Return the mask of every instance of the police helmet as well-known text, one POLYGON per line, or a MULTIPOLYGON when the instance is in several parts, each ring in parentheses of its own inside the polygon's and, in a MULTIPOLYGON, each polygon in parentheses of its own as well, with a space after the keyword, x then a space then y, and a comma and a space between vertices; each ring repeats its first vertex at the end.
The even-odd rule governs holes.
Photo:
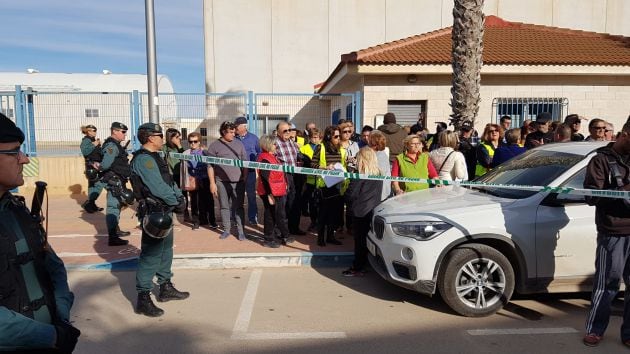
POLYGON ((142 225, 143 230, 147 233, 148 236, 159 239, 165 238, 172 229, 173 227, 173 222, 172 218, 169 214, 161 212, 155 212, 147 215, 143 218, 142 225))
POLYGON ((86 178, 89 180, 87 181, 93 182, 97 180, 98 178, 98 170, 94 168, 90 167, 88 167, 85 172, 86 178))
POLYGON ((133 205, 134 201, 134 195, 132 191, 128 189, 123 187, 120 192, 120 194, 116 196, 116 197, 121 205, 122 206, 129 206, 133 205))

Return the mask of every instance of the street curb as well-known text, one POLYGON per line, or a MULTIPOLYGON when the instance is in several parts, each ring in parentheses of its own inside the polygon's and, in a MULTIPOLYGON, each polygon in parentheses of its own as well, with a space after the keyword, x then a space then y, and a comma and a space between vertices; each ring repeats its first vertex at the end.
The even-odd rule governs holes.
MULTIPOLYGON (((354 257, 354 252, 290 252, 286 253, 218 253, 196 254, 174 255, 172 269, 222 269, 245 268, 276 267, 297 267, 301 266, 320 267, 341 267, 350 265, 354 257)), ((66 264, 66 269, 70 271, 127 271, 136 270, 138 257, 133 257, 109 262, 90 264, 66 264)))

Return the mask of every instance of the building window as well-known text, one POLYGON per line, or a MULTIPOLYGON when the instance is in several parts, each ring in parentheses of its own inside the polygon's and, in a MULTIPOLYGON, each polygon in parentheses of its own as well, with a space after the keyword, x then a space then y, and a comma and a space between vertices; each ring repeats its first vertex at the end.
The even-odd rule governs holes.
POLYGON ((505 115, 512 117, 512 127, 520 127, 525 119, 535 120, 537 114, 544 112, 550 113, 553 121, 562 121, 564 117, 568 114, 568 98, 494 98, 492 108, 492 120, 498 124, 501 117, 505 115))
POLYGON ((9 118, 13 118, 14 114, 14 110, 11 108, 3 108, 5 109, 1 109, 0 112, 1 112, 6 116, 9 118))
POLYGON ((99 110, 97 109, 85 109, 85 117, 88 118, 98 118, 99 116, 99 110))

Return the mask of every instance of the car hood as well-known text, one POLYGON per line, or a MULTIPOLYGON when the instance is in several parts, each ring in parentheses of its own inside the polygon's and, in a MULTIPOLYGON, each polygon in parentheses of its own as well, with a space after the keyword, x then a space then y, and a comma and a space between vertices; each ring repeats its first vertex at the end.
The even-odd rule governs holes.
POLYGON ((483 193, 479 191, 457 186, 445 186, 447 187, 436 188, 408 193, 390 199, 378 205, 374 210, 376 215, 387 216, 395 216, 412 215, 421 213, 449 215, 455 216, 464 213, 474 213, 487 208, 503 208, 510 204, 514 203, 516 199, 510 199, 498 197, 483 193))

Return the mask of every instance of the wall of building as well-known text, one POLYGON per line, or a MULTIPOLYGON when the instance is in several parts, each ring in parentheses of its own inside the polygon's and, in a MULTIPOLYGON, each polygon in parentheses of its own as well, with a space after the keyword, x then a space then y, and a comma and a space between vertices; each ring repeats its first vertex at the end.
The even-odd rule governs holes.
MULTIPOLYGON (((477 128, 492 121, 492 100, 499 97, 516 98, 542 97, 547 98, 567 98, 569 103, 568 111, 590 118, 601 118, 613 123, 618 130, 628 118, 629 113, 627 103, 630 99, 630 78, 622 76, 561 76, 557 77, 532 75, 526 76, 484 75, 482 80, 480 108, 476 124, 477 128)), ((407 83, 404 76, 365 76, 363 114, 364 124, 373 124, 375 116, 386 113, 388 100, 427 100, 427 125, 432 130, 436 121, 446 121, 451 113, 450 101, 451 75, 421 75, 415 84, 407 83)))
MULTIPOLYGON (((342 54, 452 25, 452 0, 208 0, 204 0, 206 74, 207 92, 247 91, 284 93, 312 92, 315 84, 323 82, 339 63, 342 54)), ((506 20, 624 35, 630 36, 630 3, 626 0, 485 0, 484 11, 486 15, 496 15, 506 20)))

